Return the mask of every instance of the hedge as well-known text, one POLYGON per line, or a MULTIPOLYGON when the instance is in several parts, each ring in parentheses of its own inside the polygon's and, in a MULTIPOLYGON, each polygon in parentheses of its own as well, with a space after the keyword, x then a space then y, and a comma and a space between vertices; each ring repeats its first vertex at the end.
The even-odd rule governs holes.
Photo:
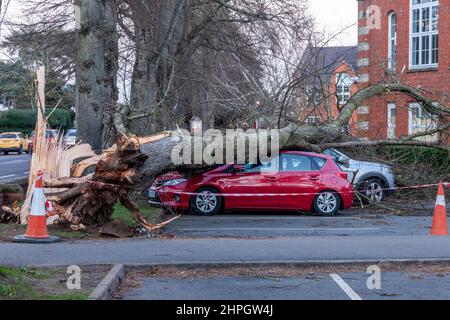
MULTIPOLYGON (((14 109, 6 111, 0 112, 0 132, 21 132, 25 134, 30 134, 34 130, 37 119, 37 110, 29 110, 14 109)), ((69 129, 73 128, 73 116, 69 111, 65 110, 57 109, 52 114, 49 119, 49 126, 54 129, 61 129, 65 131, 69 129)), ((51 110, 46 110, 46 115, 50 114, 51 110)))
POLYGON ((449 172, 450 168, 450 160, 448 152, 443 150, 428 147, 412 146, 390 146, 385 149, 389 155, 398 159, 398 163, 409 164, 427 164, 432 166, 437 169, 449 172))

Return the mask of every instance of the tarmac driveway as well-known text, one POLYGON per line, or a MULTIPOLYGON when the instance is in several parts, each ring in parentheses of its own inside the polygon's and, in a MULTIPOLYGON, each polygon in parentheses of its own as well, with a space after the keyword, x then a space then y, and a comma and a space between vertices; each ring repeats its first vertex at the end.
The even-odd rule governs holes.
POLYGON ((243 214, 226 214, 209 217, 186 215, 168 225, 165 232, 176 237, 185 238, 204 238, 219 237, 242 238, 270 238, 291 237, 318 236, 335 236, 414 235, 425 235, 429 233, 432 221, 432 216, 413 216, 409 217, 401 216, 364 214, 351 216, 342 214, 332 217, 326 217, 294 214, 260 214, 247 213, 243 214))

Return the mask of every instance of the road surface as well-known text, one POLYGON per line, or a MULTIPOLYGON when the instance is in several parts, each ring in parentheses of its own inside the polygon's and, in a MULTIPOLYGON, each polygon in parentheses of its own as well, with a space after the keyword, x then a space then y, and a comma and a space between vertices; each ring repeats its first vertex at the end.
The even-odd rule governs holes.
POLYGON ((137 264, 168 263, 194 263, 245 262, 296 262, 322 260, 353 260, 414 259, 450 259, 450 237, 414 236, 362 236, 352 237, 330 236, 324 237, 310 236, 306 237, 251 240, 243 239, 204 239, 152 240, 83 241, 66 242, 47 245, 0 243, 0 265, 31 266, 56 266, 76 264, 110 264, 114 263, 137 264))
MULTIPOLYGON (((367 287, 367 280, 370 275, 365 272, 321 273, 312 273, 301 276, 267 276, 263 274, 245 275, 208 276, 198 277, 145 277, 139 280, 140 286, 131 288, 121 293, 119 298, 126 300, 195 300, 198 306, 202 306, 201 300, 358 300, 450 300, 450 276, 447 269, 447 273, 403 272, 382 272, 379 287, 367 287)), ((215 314, 212 308, 210 314, 215 314)))
POLYGON ((31 159, 31 155, 24 154, 22 155, 17 155, 13 154, 7 155, 0 154, 0 183, 22 178, 27 177, 29 173, 29 168, 31 159))

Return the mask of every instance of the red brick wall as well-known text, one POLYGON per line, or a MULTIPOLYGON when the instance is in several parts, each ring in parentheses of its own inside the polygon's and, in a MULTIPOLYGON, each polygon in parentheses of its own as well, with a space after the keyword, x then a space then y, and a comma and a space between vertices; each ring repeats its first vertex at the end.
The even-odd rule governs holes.
MULTIPOLYGON (((396 72, 401 81, 410 85, 430 91, 430 98, 441 101, 443 94, 450 94, 450 0, 440 0, 439 35, 439 65, 437 69, 431 70, 415 71, 409 69, 410 15, 410 0, 359 0, 358 8, 359 16, 359 30, 358 43, 360 44, 359 59, 368 59, 369 66, 359 68, 359 75, 368 74, 368 82, 359 83, 361 87, 382 81, 388 77, 385 70, 388 54, 388 16, 390 12, 395 11, 397 15, 397 65, 396 72), (378 5, 381 10, 381 29, 371 29, 367 35, 364 29, 367 25, 367 19, 361 17, 361 12, 366 10, 371 5, 378 5), (369 50, 364 50, 364 42, 368 42, 369 50)), ((360 134, 371 139, 387 138, 387 103, 395 103, 397 108, 396 136, 408 135, 408 106, 414 99, 398 94, 387 94, 387 95, 370 99, 367 103, 370 109, 369 118, 369 130, 360 134)))
MULTIPOLYGON (((335 94, 336 88, 337 74, 342 73, 346 73, 352 78, 356 77, 356 74, 352 67, 344 60, 333 72, 330 78, 328 85, 328 92, 326 93, 328 96, 331 116, 334 120, 339 114, 339 107, 337 101, 335 94)), ((299 120, 305 120, 309 116, 315 116, 319 117, 322 123, 327 122, 328 120, 325 104, 325 102, 314 110, 310 110, 310 108, 302 108, 302 106, 298 106, 299 120)), ((350 122, 350 134, 356 134, 357 118, 355 112, 350 122)), ((350 88, 350 97, 358 91, 358 84, 353 84, 350 88)))

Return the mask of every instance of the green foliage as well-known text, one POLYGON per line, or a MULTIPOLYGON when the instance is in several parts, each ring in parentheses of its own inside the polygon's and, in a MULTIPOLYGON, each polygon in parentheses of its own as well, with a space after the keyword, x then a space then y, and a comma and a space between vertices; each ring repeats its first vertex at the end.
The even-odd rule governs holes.
POLYGON ((414 164, 422 164, 429 165, 438 170, 444 172, 450 172, 450 160, 448 152, 441 150, 433 148, 426 147, 408 146, 390 146, 385 149, 389 155, 394 158, 397 159, 398 163, 403 164, 409 165, 414 164))
MULTIPOLYGON (((25 134, 30 134, 34 129, 36 124, 37 118, 37 110, 28 110, 12 109, 4 112, 0 112, 0 132, 21 132, 25 134)), ((73 116, 70 112, 65 110, 57 109, 51 115, 49 119, 49 124, 51 128, 66 130, 73 128, 73 116)), ((51 110, 46 110, 47 117, 50 114, 51 110)))
MULTIPOLYGON (((34 82, 35 74, 35 64, 31 64, 27 67, 23 58, 15 62, 0 62, 0 103, 8 107, 12 107, 20 109, 30 109, 36 107, 35 96, 36 98, 36 90, 34 82)), ((74 89, 73 85, 68 84, 65 76, 54 71, 51 67, 47 66, 46 73, 46 104, 52 108, 61 100, 60 105, 70 108, 74 105, 74 89)))

